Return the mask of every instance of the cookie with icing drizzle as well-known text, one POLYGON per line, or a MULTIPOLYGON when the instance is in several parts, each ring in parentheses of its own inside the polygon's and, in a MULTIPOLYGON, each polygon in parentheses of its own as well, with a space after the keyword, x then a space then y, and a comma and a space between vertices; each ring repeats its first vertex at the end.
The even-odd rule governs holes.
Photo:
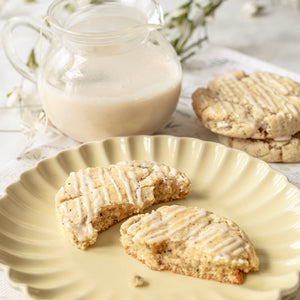
POLYGON ((187 207, 175 205, 163 206, 156 210, 150 213, 133 216, 122 224, 120 241, 126 252, 139 260, 145 264, 151 269, 160 271, 166 270, 185 275, 201 278, 236 284, 242 284, 245 278, 245 274, 252 271, 258 271, 259 267, 259 261, 251 242, 245 233, 232 221, 226 218, 218 216, 211 212, 201 208, 195 207, 187 207))
POLYGON ((250 155, 257 158, 261 159, 267 162, 278 163, 276 162, 287 163, 300 163, 300 132, 299 132, 291 137, 283 137, 279 139, 267 139, 263 140, 255 139, 247 139, 233 138, 219 135, 218 137, 220 142, 225 145, 232 148, 244 151, 250 155))
POLYGON ((205 126, 215 133, 236 138, 269 139, 279 138, 293 135, 300 131, 300 84, 290 79, 275 74, 263 72, 259 72, 248 75, 241 71, 237 71, 226 77, 210 81, 207 88, 199 88, 192 95, 194 111, 205 126))
POLYGON ((146 208, 154 204, 167 201, 181 199, 189 194, 190 186, 190 182, 186 175, 178 170, 163 164, 149 161, 127 161, 105 167, 87 168, 71 173, 65 182, 64 186, 60 188, 55 197, 56 209, 56 215, 65 236, 80 249, 85 249, 89 246, 95 243, 99 232, 104 231, 114 224, 134 214, 140 213, 146 208))

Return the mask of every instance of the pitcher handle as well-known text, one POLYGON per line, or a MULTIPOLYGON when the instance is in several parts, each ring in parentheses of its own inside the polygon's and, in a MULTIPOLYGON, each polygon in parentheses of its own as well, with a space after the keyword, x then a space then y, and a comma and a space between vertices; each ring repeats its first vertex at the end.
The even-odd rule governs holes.
POLYGON ((28 27, 39 33, 42 31, 43 36, 50 40, 52 35, 49 29, 44 26, 42 27, 42 22, 39 21, 26 16, 20 17, 14 17, 8 20, 5 24, 2 31, 2 39, 4 51, 8 59, 12 65, 22 76, 35 83, 37 82, 37 71, 32 69, 27 66, 25 62, 22 61, 17 53, 15 46, 13 44, 13 33, 16 28, 20 26, 28 27))

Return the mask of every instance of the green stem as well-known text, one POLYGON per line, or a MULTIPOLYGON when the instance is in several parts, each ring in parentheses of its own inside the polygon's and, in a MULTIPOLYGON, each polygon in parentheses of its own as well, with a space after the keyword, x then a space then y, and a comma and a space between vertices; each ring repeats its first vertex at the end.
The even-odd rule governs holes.
POLYGON ((203 9, 205 16, 209 16, 210 15, 222 4, 223 0, 221 0, 216 4, 210 4, 203 8, 203 9))
POLYGON ((205 37, 201 38, 197 41, 193 43, 187 47, 183 49, 182 48, 181 54, 185 53, 194 47, 197 46, 201 45, 201 43, 209 39, 208 38, 207 36, 203 36, 205 37))
POLYGON ((22 131, 20 130, 10 130, 0 129, 0 133, 19 133, 22 131))
POLYGON ((191 37, 195 29, 195 27, 192 23, 190 26, 191 26, 190 31, 188 35, 184 40, 179 46, 176 46, 176 51, 179 56, 181 54, 184 47, 188 41, 191 37))
POLYGON ((181 64, 182 63, 189 58, 195 54, 196 52, 195 51, 190 53, 184 57, 180 59, 181 64))

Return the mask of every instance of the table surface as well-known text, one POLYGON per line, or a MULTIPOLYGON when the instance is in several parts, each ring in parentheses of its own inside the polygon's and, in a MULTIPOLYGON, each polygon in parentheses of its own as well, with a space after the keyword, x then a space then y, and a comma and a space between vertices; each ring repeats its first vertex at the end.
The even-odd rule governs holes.
MULTIPOLYGON (((300 29, 300 11, 295 11, 290 6, 270 7, 264 16, 253 18, 243 17, 240 12, 243 1, 237 0, 226 1, 217 12, 214 20, 209 26, 210 41, 215 44, 233 49, 282 67, 278 72, 283 73, 285 69, 300 73, 300 61, 299 57, 300 41, 299 35, 300 29)), ((0 165, 15 167, 21 162, 15 160, 27 139, 20 133, 8 133, 0 132, 0 165)), ((44 15, 49 1, 39 0, 36 4, 26 5, 20 0, 10 0, 0 15, 0 30, 6 19, 18 15, 44 15)), ((5 57, 2 47, 0 45, 0 107, 5 103, 5 96, 20 79, 19 75, 14 71, 5 57)), ((216 53, 228 60, 221 62, 219 72, 224 72, 231 66, 236 66, 238 62, 243 69, 245 57, 217 48, 216 53), (228 58, 232 54, 232 62, 228 58)), ((0 299, 25 299, 24 295, 10 287, 6 281, 4 274, 0 271, 0 299)), ((272 166, 285 174, 296 185, 300 187, 299 178, 300 168, 299 164, 290 167, 276 164, 272 166)), ((191 79, 187 64, 184 69, 187 74, 182 97, 190 94, 196 83, 191 79)), ((28 36, 20 36, 18 43, 28 50, 33 40, 28 32, 28 36)), ((162 6, 167 10, 181 1, 161 0, 162 6)), ((17 126, 16 122, 4 118, 1 114, 0 127, 12 123, 12 127, 17 126)), ((0 177, 0 194, 8 181, 0 177)), ((181 136, 181 131, 162 131, 162 133, 169 133, 181 136)), ((65 148, 77 144, 69 140, 63 144, 65 148)), ((26 162, 18 170, 26 169, 32 165, 26 162)), ((12 179, 18 175, 15 169, 12 173, 12 179)), ((172 121, 176 121, 180 114, 174 115, 172 121)), ((256 66, 250 66, 248 70, 254 70, 256 66)), ((216 64, 216 57, 214 57, 212 64, 216 64)), ((203 84, 205 79, 198 81, 203 84)), ((251 62, 255 65, 255 59, 251 62)), ((51 150, 47 155, 52 154, 51 150)), ((262 64, 261 66, 269 67, 262 64)), ((214 69, 215 74, 217 69, 214 69)))

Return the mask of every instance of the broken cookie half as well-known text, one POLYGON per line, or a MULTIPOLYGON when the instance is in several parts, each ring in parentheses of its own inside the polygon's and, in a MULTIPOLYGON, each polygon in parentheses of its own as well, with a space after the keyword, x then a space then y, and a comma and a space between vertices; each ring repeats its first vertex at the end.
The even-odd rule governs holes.
POLYGON ((156 210, 150 213, 133 216, 122 224, 120 241, 126 252, 139 260, 155 271, 168 270, 172 272, 204 279, 210 279, 222 282, 237 284, 242 284, 245 278, 245 274, 251 271, 258 271, 259 267, 259 261, 252 244, 244 232, 232 221, 201 208, 173 205, 171 206, 163 206, 156 210))
POLYGON ((85 249, 89 246, 95 243, 99 232, 104 231, 114 224, 134 214, 140 213, 146 208, 157 203, 181 199, 188 195, 190 190, 190 181, 184 173, 163 164, 150 161, 127 161, 105 167, 87 168, 70 174, 65 183, 56 194, 55 201, 57 218, 66 237, 80 249, 85 249))

